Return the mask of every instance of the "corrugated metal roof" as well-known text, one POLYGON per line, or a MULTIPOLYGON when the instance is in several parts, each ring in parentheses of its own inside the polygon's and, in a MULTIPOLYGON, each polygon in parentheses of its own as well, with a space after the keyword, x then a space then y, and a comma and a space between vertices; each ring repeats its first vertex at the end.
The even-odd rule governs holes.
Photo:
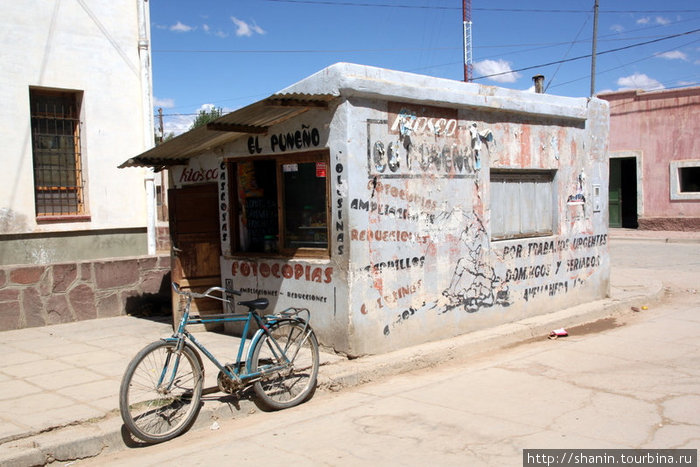
POLYGON ((206 125, 191 130, 122 163, 118 168, 133 167, 154 167, 160 169, 168 166, 186 164, 190 158, 205 152, 222 144, 230 142, 249 134, 261 134, 267 132, 268 128, 315 108, 327 108, 329 103, 337 96, 329 94, 277 94, 222 116, 206 125))

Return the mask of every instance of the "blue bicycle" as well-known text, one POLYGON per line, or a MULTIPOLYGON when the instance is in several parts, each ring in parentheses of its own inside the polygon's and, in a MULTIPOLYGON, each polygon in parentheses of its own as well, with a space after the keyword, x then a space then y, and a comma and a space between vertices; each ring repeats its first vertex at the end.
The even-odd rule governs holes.
POLYGON ((148 443, 156 443, 170 440, 190 428, 200 411, 205 368, 198 349, 219 369, 217 381, 220 391, 231 393, 252 385, 256 395, 263 404, 274 410, 288 408, 299 404, 311 397, 315 389, 319 365, 318 342, 309 324, 310 312, 303 308, 289 308, 276 314, 261 316, 258 312, 266 309, 270 304, 265 297, 236 303, 248 309, 246 313, 227 313, 205 316, 190 316, 191 303, 194 298, 209 298, 225 302, 229 310, 233 295, 241 295, 241 291, 212 287, 201 294, 182 290, 173 282, 173 290, 186 298, 184 312, 176 332, 170 337, 153 342, 140 351, 128 365, 120 386, 120 412, 125 425, 134 436, 148 443), (224 322, 245 322, 235 363, 221 364, 187 329, 187 325, 224 322), (247 356, 243 359, 244 347, 253 322, 258 328, 251 340, 247 356))

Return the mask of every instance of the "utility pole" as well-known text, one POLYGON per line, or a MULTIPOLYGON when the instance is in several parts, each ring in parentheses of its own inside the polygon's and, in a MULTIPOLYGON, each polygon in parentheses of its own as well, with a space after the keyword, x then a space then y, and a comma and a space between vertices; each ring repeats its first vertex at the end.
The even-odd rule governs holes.
POLYGON ((471 28, 472 24, 471 15, 471 0, 463 0, 462 4, 463 20, 463 37, 464 59, 464 82, 472 82, 472 73, 473 69, 472 58, 472 37, 471 28))
POLYGON ((164 136, 163 117, 163 110, 159 106, 158 110, 159 122, 160 142, 161 143, 163 142, 164 136))
POLYGON ((598 18, 599 0, 595 0, 594 5, 594 23, 593 28, 592 51, 591 74, 590 97, 594 96, 595 92, 596 63, 597 36, 598 22, 598 18))

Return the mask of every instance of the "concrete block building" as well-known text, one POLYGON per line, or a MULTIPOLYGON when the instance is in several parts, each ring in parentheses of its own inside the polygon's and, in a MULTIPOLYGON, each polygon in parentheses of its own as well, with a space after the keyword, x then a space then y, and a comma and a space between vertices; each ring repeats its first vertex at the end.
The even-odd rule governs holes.
POLYGON ((222 284, 242 290, 247 297, 268 297, 274 310, 301 306, 311 311, 311 322, 323 344, 351 356, 380 353, 419 343, 436 340, 606 297, 609 290, 610 267, 607 244, 608 106, 606 102, 529 93, 357 65, 341 63, 329 67, 261 101, 231 113, 127 161, 124 166, 170 167, 172 189, 170 202, 174 251, 173 278, 192 289, 222 284))

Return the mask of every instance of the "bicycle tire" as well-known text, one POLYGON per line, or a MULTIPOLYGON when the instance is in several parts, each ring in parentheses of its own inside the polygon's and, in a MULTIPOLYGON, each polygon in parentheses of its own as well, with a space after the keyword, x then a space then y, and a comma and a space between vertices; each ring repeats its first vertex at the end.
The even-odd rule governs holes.
POLYGON ((141 350, 129 364, 121 382, 119 399, 121 416, 128 430, 136 437, 148 443, 158 443, 172 439, 189 429, 199 412, 203 380, 203 370, 197 353, 188 346, 184 347, 179 359, 175 358, 175 342, 158 341, 150 344, 141 350), (166 391, 158 389, 158 380, 165 371, 167 375, 177 361, 177 369, 172 388, 166 391))
MULTIPOLYGON (((284 351, 292 362, 292 367, 263 376, 253 384, 253 388, 260 401, 270 409, 278 410, 295 406, 309 399, 315 390, 319 364, 318 342, 311 328, 302 322, 291 320, 284 320, 269 326, 270 333, 284 351)), ((283 360, 267 334, 263 334, 253 349, 251 367, 252 372, 264 371, 266 366, 281 364, 283 360)))

